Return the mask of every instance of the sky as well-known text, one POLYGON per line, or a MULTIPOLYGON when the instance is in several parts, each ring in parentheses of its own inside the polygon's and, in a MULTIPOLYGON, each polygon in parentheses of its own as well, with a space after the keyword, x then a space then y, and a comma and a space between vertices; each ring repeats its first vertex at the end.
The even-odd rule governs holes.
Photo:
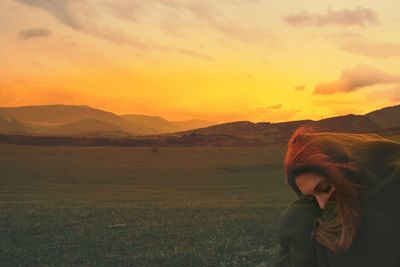
POLYGON ((59 104, 87 105, 119 114, 141 114, 161 116, 169 120, 199 119, 220 122, 247 120, 254 122, 276 122, 306 119, 318 119, 347 114, 364 114, 373 110, 400 104, 400 23, 399 2, 394 0, 368 1, 282 0, 278 1, 262 0, 118 0, 1 0, 0 7, 0 106, 59 104))

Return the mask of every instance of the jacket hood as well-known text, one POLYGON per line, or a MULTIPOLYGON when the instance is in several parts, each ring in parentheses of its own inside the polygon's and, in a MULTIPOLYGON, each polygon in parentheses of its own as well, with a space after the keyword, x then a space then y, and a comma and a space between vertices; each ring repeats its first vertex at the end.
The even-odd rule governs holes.
POLYGON ((345 175, 349 180, 362 186, 370 192, 377 192, 383 190, 390 190, 395 183, 398 191, 400 184, 400 142, 387 139, 376 134, 358 134, 323 132, 308 132, 298 128, 289 140, 287 152, 285 158, 285 170, 287 182, 298 195, 302 195, 295 182, 295 178, 300 172, 313 171, 324 173, 324 166, 314 161, 308 165, 306 161, 298 164, 302 160, 298 151, 307 146, 316 151, 320 151, 330 156, 333 161, 340 164, 348 164, 356 168, 351 171, 346 171, 345 175))

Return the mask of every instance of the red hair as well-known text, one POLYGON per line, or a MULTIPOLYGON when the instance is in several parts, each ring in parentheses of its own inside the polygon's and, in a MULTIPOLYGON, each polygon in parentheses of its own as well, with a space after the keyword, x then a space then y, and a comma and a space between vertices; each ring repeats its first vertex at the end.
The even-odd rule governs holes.
MULTIPOLYGON (((361 189, 359 185, 349 180, 349 177, 357 171, 356 167, 350 163, 345 153, 337 153, 341 150, 335 150, 324 145, 318 137, 322 133, 317 133, 319 129, 308 126, 302 126, 296 130, 289 140, 287 150, 284 161, 284 166, 286 177, 286 181, 300 197, 302 194, 295 181, 296 176, 301 173, 310 172, 316 172, 323 175, 329 183, 335 186, 334 199, 335 206, 334 215, 326 219, 320 218, 314 231, 315 237, 319 242, 327 247, 334 252, 347 251, 357 234, 359 227, 361 211, 359 198, 360 198, 361 189)), ((328 133, 333 136, 338 135, 344 135, 339 133, 328 133)))

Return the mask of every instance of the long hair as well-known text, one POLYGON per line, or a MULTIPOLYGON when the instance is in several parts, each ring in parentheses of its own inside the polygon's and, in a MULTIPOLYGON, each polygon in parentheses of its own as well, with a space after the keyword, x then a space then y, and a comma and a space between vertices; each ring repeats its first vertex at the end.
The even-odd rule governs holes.
POLYGON ((360 201, 361 187, 357 184, 349 180, 348 176, 357 171, 356 167, 350 163, 348 158, 344 155, 329 153, 321 144, 317 138, 311 138, 318 129, 308 126, 304 126, 297 129, 288 142, 288 146, 284 161, 284 165, 287 182, 300 197, 301 193, 295 182, 296 175, 306 172, 316 172, 324 176, 336 189, 328 202, 335 203, 333 212, 333 216, 326 218, 319 218, 314 232, 314 236, 317 241, 335 253, 346 251, 350 246, 356 237, 359 229, 361 213, 360 201))

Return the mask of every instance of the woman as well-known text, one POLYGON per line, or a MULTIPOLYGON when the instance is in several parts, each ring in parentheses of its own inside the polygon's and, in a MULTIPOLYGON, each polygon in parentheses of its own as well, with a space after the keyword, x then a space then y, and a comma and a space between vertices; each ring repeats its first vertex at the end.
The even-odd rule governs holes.
POLYGON ((400 266, 400 143, 386 139, 375 134, 354 134, 319 132, 312 128, 302 127, 295 131, 289 141, 284 163, 287 184, 294 190, 298 197, 284 212, 279 230, 280 248, 276 266, 342 266, 400 266))

